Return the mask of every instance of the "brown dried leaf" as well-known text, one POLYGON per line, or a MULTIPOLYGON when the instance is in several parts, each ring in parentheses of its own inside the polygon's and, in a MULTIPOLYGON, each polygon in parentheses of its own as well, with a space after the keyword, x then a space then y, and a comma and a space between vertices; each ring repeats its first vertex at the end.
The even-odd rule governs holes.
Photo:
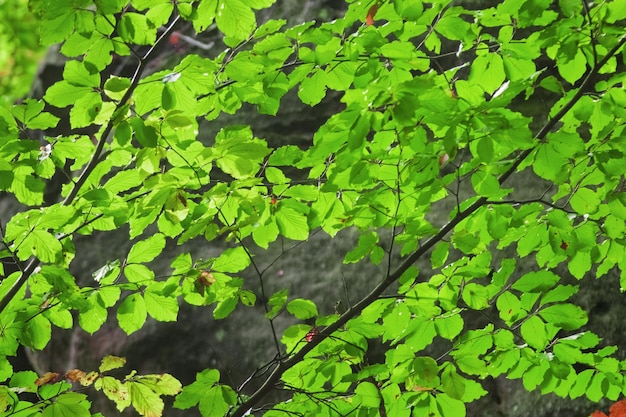
POLYGON ((46 384, 51 383, 57 382, 59 379, 59 374, 54 372, 46 372, 40 377, 36 379, 35 384, 38 388, 39 387, 46 384))

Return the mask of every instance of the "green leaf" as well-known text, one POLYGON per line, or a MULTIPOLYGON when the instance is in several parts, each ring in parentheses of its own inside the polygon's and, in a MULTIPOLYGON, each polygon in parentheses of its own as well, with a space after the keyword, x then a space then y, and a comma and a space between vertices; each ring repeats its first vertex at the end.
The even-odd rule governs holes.
POLYGON ((559 81, 555 76, 548 76, 544 78, 543 78, 539 84, 542 87, 547 90, 555 93, 562 94, 563 92, 563 87, 559 81))
POLYGON ((274 166, 293 165, 297 162, 302 159, 303 153, 301 149, 296 146, 292 145, 285 146, 279 147, 273 151, 269 157, 268 162, 269 166, 274 166))
POLYGON ((52 331, 50 321, 42 315, 36 315, 27 321, 24 327, 21 341, 27 346, 33 349, 42 350, 47 345, 51 338, 52 331))
POLYGON ((95 122, 103 107, 103 103, 101 97, 97 94, 85 94, 74 102, 71 110, 70 111, 70 123, 73 128, 80 128, 89 126, 95 122))
POLYGON ((268 301, 268 305, 270 306, 270 310, 264 315, 269 319, 274 319, 283 309, 287 302, 288 296, 288 292, 287 288, 277 292, 273 294, 268 301))
POLYGON ((81 328, 87 332, 91 334, 95 333, 106 321, 108 314, 106 308, 96 302, 91 304, 89 308, 85 310, 80 312, 78 321, 81 328))
POLYGON ((502 84, 505 80, 505 75, 503 62, 501 56, 495 53, 478 55, 472 64, 469 79, 472 82, 477 84, 482 87, 485 92, 492 95, 502 84))
POLYGON ((54 326, 65 329, 69 329, 73 327, 73 319, 72 315, 69 310, 65 307, 61 305, 57 305, 48 309, 44 312, 44 315, 54 326))
POLYGON ((232 42, 228 42, 231 46, 247 38, 256 27, 256 19, 253 11, 243 0, 218 0, 218 4, 215 19, 219 28, 227 37, 232 38, 232 42))
POLYGON ((260 164, 269 152, 266 142, 259 139, 253 138, 251 130, 249 126, 235 125, 221 130, 217 135, 215 139, 216 142, 214 148, 217 153, 217 164, 220 169, 236 178, 247 178, 252 176, 258 172, 260 164))
POLYGON ((265 175, 268 181, 274 184, 287 184, 291 181, 284 174, 282 170, 270 166, 265 169, 265 175))
POLYGON ((441 416, 451 416, 466 417, 466 412, 465 403, 458 399, 454 398, 446 393, 444 393, 436 396, 437 408, 440 410, 441 416))
POLYGON ((462 40, 466 31, 468 30, 469 26, 468 22, 464 21, 460 16, 455 15, 452 13, 446 13, 442 19, 438 21, 435 28, 437 32, 441 34, 447 38, 451 40, 462 40))
MULTIPOLYGON (((43 204, 43 194, 45 187, 45 183, 33 175, 32 170, 27 167, 21 166, 13 168, 13 181, 11 186, 11 190, 19 202, 29 206, 37 206, 43 204)), ((43 253, 50 253, 45 248, 41 248, 43 253)))
POLYGON ((431 262, 433 268, 438 268, 442 267, 445 263, 448 257, 449 251, 449 246, 450 246, 448 242, 438 242, 435 246, 431 254, 431 262))
POLYGON ((552 305, 540 310, 539 315, 547 322, 566 330, 576 330, 578 329, 587 323, 587 315, 585 311, 576 305, 566 303, 564 304, 558 304, 552 305))
POLYGON ((121 37, 126 41, 132 44, 146 45, 153 44, 156 37, 156 28, 149 23, 146 16, 142 14, 131 12, 127 12, 122 15, 118 25, 118 30, 121 37))
POLYGON ((119 172, 112 177, 106 182, 105 186, 106 190, 112 193, 117 193, 128 190, 137 186, 141 184, 143 177, 140 172, 134 170, 130 171, 123 171, 119 172))
POLYGON ((452 242, 455 247, 463 252, 468 254, 475 253, 482 251, 482 245, 480 237, 476 235, 465 230, 456 230, 452 237, 452 242))
POLYGON ((550 341, 546 329, 545 323, 537 316, 532 316, 521 325, 521 333, 525 341, 532 347, 540 351, 544 349, 550 341))
POLYGON ((364 381, 359 383, 355 389, 356 398, 362 406, 369 408, 378 408, 380 404, 381 400, 380 393, 378 389, 373 383, 364 381))
POLYGON ((63 4, 63 2, 58 2, 60 3, 57 7, 48 9, 43 15, 47 24, 41 26, 41 40, 46 44, 58 43, 61 42, 73 32, 75 28, 76 11, 67 4, 63 4))
POLYGON ((598 208, 601 202, 598 193, 588 188, 581 187, 573 194, 571 198, 570 203, 573 209, 577 212, 582 215, 588 214, 592 214, 598 211, 598 208))
POLYGON ((327 70, 326 85, 330 88, 339 91, 343 91, 348 90, 353 81, 357 67, 356 62, 341 62, 338 64, 333 66, 327 70))
POLYGON ((274 242, 278 236, 279 232, 278 228, 275 222, 270 222, 267 224, 262 226, 260 225, 255 228, 252 233, 252 237, 257 245, 265 249, 268 249, 270 243, 274 242))
POLYGON ((52 404, 45 408, 41 414, 42 417, 90 417, 92 416, 89 410, 91 404, 86 400, 87 396, 85 394, 75 393, 65 393, 58 396, 52 404))
POLYGON ((488 172, 481 170, 479 170, 472 175, 471 180, 473 186, 477 194, 482 196, 489 197, 497 197, 501 196, 503 192, 500 188, 500 184, 498 180, 495 176, 488 172))
POLYGON ((196 381, 182 389, 184 390, 175 398, 174 407, 180 409, 187 409, 199 404, 200 411, 203 417, 214 416, 223 416, 237 401, 236 395, 230 387, 217 385, 221 376, 218 371, 213 369, 207 369, 196 375, 196 381))
MULTIPOLYGON (((0 313, 0 328, 3 330, 0 333, 0 355, 7 356, 15 356, 17 353, 17 349, 19 345, 18 339, 21 335, 24 323, 16 321, 16 313, 12 311, 6 312, 7 311, 0 313)), ((13 278, 18 278, 20 274, 13 274, 13 278)), ((7 283, 11 282, 11 280, 7 278, 7 283)))
POLYGON ((157 394, 148 387, 142 383, 129 381, 127 384, 131 404, 140 415, 147 417, 156 417, 161 416, 164 408, 164 402, 157 394))
POLYGON ((295 316, 297 318, 301 320, 306 320, 317 316, 318 314, 317 306, 312 301, 304 299, 295 299, 287 303, 286 307, 288 312, 295 316))
POLYGON ((165 238, 163 234, 158 233, 142 241, 135 242, 128 255, 127 260, 128 263, 138 263, 149 262, 155 259, 163 250, 165 246, 165 238))
POLYGON ((21 388, 26 392, 36 392, 37 390, 36 381, 38 377, 37 373, 33 371, 18 371, 13 374, 10 380, 9 385, 11 387, 17 387, 21 388))
POLYGON ((24 100, 24 104, 13 106, 10 112, 30 129, 46 129, 55 127, 60 119, 57 117, 47 112, 43 112, 45 102, 31 99, 24 100))
POLYGON ((246 306, 251 307, 255 305, 256 301, 256 295, 252 292, 247 290, 243 290, 239 293, 239 297, 242 303, 246 306))
POLYGON ((603 385, 605 385, 606 377, 604 373, 598 372, 593 377, 585 394, 589 400, 598 403, 605 395, 605 389, 603 389, 603 385))
MULTIPOLYGON (((144 147, 151 148, 156 148, 158 141, 158 136, 156 131, 154 127, 145 124, 143 120, 135 117, 131 119, 131 125, 135 133, 135 137, 144 147)), ((126 112, 122 112, 122 116, 124 116, 126 112)))
POLYGON ((244 248, 240 246, 228 249, 227 249, 215 260, 211 267, 212 270, 221 272, 234 273, 242 271, 249 266, 251 261, 250 257, 244 248))
POLYGON ((488 288, 478 284, 474 283, 467 283, 464 288, 462 295, 463 299, 471 309, 480 310, 489 307, 490 297, 491 299, 491 294, 488 288))
POLYGON ((182 387, 180 382, 170 374, 153 374, 151 375, 143 375, 135 377, 135 380, 146 386, 159 395, 176 395, 181 391, 182 387))
POLYGON ((94 97, 93 90, 97 85, 95 86, 75 85, 66 80, 55 83, 54 85, 47 89, 44 99, 49 103, 57 107, 66 107, 73 104, 81 99, 85 100, 85 97, 94 97))
POLYGON ((229 386, 219 385, 221 386, 214 387, 208 390, 204 395, 202 400, 200 400, 199 409, 203 417, 220 417, 224 415, 237 404, 237 394, 229 386))
POLYGON ((560 277, 550 271, 544 271, 530 272, 525 274, 510 287, 524 293, 529 292, 544 292, 552 288, 560 281, 560 277))
POLYGON ((572 285, 559 285, 544 294, 541 298, 541 305, 562 301, 568 300, 570 297, 578 292, 578 286, 572 285))
POLYGON ((570 57, 568 53, 560 53, 557 57, 557 68, 560 75, 571 84, 576 83, 585 73, 587 69, 587 61, 584 54, 581 49, 577 48, 573 57, 570 57))
POLYGON ((412 366, 415 374, 413 379, 413 383, 421 387, 429 388, 433 388, 440 385, 439 370, 437 363, 432 357, 418 357, 414 359, 412 366))
POLYGON ((569 396, 573 399, 575 399, 583 395, 589 386, 592 378, 597 370, 591 369, 586 369, 579 373, 574 384, 569 392, 569 396))
POLYGON ((103 391, 108 398, 116 404, 118 411, 122 411, 129 406, 131 403, 127 384, 122 382, 115 378, 108 376, 102 376, 97 378, 94 384, 94 388, 99 391, 103 391))
POLYGON ((276 222, 280 233, 287 238, 295 240, 306 240, 309 236, 309 229, 307 221, 307 217, 303 214, 290 207, 286 207, 279 203, 279 206, 276 212, 276 222))
POLYGON ((317 71, 302 81, 298 90, 298 96, 302 102, 310 106, 314 106, 320 103, 320 102, 326 95, 326 74, 322 71, 317 71))
POLYGON ((409 329, 407 329, 406 344, 415 352, 419 351, 430 345, 437 334, 434 321, 427 319, 416 319, 412 321, 409 329))
POLYGON ((377 245, 379 240, 378 234, 374 232, 370 232, 359 236, 358 243, 354 249, 347 253, 343 261, 345 264, 358 262, 365 257, 368 256, 377 245))
POLYGON ((99 72, 88 63, 72 60, 66 62, 63 73, 63 78, 69 83, 74 86, 85 87, 89 87, 93 89, 97 89, 100 88, 100 80, 101 80, 99 72))
MULTIPOLYGON (((212 24, 215 18, 215 14, 217 5, 217 0, 204 0, 198 5, 197 12, 191 16, 193 23, 194 28, 197 33, 203 32, 208 26, 212 24)), ((180 3, 179 6, 180 9, 180 3)))
POLYGON ((156 294, 150 291, 145 291, 144 297, 147 313, 157 321, 168 322, 173 322, 177 321, 179 306, 176 298, 156 294))
POLYGON ((110 76, 108 80, 104 83, 104 90, 108 97, 114 100, 121 100, 130 85, 130 79, 123 77, 114 76, 110 76))
POLYGON ((465 379, 458 374, 455 367, 451 365, 446 366, 441 374, 441 381, 444 392, 450 397, 457 400, 463 400, 465 393, 466 388, 465 379))
POLYGON ((145 300, 140 294, 134 293, 125 298, 118 308, 117 313, 117 317, 120 328, 127 334, 129 335, 142 328, 147 318, 147 312, 145 300))
POLYGON ((6 413, 7 409, 17 402, 16 396, 10 391, 8 387, 4 386, 0 386, 0 412, 6 413))
POLYGON ((461 333, 464 327, 464 320, 458 312, 453 313, 449 313, 435 319, 435 327, 438 335, 448 340, 452 340, 461 333))
POLYGON ((510 292, 506 291, 499 296, 496 302, 496 305, 499 311, 499 315, 502 320, 509 325, 510 325, 519 319, 520 315, 527 312, 522 309, 520 299, 510 292))
POLYGON ((208 369, 196 374, 196 381, 189 385, 184 387, 181 393, 175 398, 174 407, 180 409, 187 409, 192 407, 199 403, 204 397, 204 393, 211 389, 216 384, 219 382, 220 376, 219 371, 214 369, 208 369))
POLYGON ((140 264, 129 264, 124 267, 124 274, 128 281, 133 283, 146 284, 154 280, 155 277, 154 272, 144 265, 140 264))
MULTIPOLYGON (((71 388, 70 384, 64 381, 60 382, 55 382, 54 383, 52 379, 49 383, 43 385, 38 388, 37 392, 41 399, 48 400, 56 397, 60 394, 67 391, 71 388)), ((47 373, 42 376, 43 380, 48 376, 52 376, 47 373)))
POLYGON ((27 240, 23 243, 31 246, 32 253, 38 257, 42 262, 49 263, 54 263, 60 256, 63 249, 61 243, 51 234, 43 230, 33 230, 28 236, 27 240))
POLYGON ((491 237, 497 240, 501 239, 506 236, 509 226, 509 219, 504 215, 503 210, 488 210, 486 215, 487 223, 487 229, 491 237))
POLYGON ((506 77, 511 81, 527 80, 535 74, 537 70, 534 62, 526 58, 519 58, 511 56, 505 53, 503 56, 503 64, 506 77))
POLYGON ((213 312, 214 319, 223 319, 229 316, 234 310, 238 304, 239 298, 234 296, 233 296, 220 300, 217 305, 213 312))
POLYGON ((103 358, 99 367, 99 372, 103 373, 113 369, 117 369, 123 367, 126 363, 126 358, 114 356, 109 355, 103 358))

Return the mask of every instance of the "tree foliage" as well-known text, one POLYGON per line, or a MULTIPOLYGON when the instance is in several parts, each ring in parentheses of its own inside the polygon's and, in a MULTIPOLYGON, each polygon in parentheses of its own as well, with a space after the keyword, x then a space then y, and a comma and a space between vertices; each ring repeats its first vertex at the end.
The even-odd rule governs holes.
POLYGON ((257 415, 464 416, 465 405, 487 394, 479 380, 503 375, 521 380, 525 388, 561 396, 616 399, 626 392, 626 362, 618 360, 615 346, 602 346, 600 336, 584 329, 588 313, 571 301, 579 286, 565 283, 564 269, 579 280, 617 272, 626 289, 624 166, 626 162, 624 63, 626 5, 625 1, 509 0, 476 11, 449 1, 351 1, 343 18, 329 22, 307 22, 290 28, 279 18, 257 23, 254 11, 272 6, 273 0, 144 1, 32 0, 44 44, 62 43, 61 52, 68 57, 61 80, 48 88, 42 100, 29 99, 0 111, 0 190, 13 195, 26 209, 2 222, 3 257, 13 260, 20 270, 3 277, 0 287, 0 411, 3 416, 92 415, 87 397, 68 382, 94 387, 122 409, 132 406, 143 416, 162 416, 165 396, 175 396, 175 409, 198 408, 203 417, 257 415), (256 391, 226 384, 214 368, 199 373, 194 383, 183 387, 171 374, 138 375, 133 371, 121 380, 106 373, 123 365, 123 358, 105 357, 99 370, 69 370, 64 376, 13 371, 7 358, 17 354, 19 345, 37 350, 48 345, 52 326, 97 332, 111 314, 128 335, 142 329, 148 317, 162 322, 177 321, 180 302, 210 308, 215 319, 227 319, 234 310, 262 304, 270 325, 280 315, 291 315, 297 322, 278 335, 264 382, 256 391), (372 277, 369 293, 342 312, 319 311, 316 301, 283 291, 265 295, 262 272, 251 255, 254 247, 266 249, 282 239, 305 241, 317 230, 331 237, 348 228, 358 232, 358 243, 346 250, 344 263, 368 262, 384 266, 385 274, 372 277), (262 114, 277 115, 283 97, 292 90, 308 107, 337 98, 342 104, 306 144, 272 145, 272 138, 258 138, 248 125, 230 125, 208 141, 198 139, 200 126, 250 103, 262 114), (70 274, 76 236, 116 230, 127 223, 133 245, 125 258, 94 269, 94 281, 85 285, 70 274), (227 48, 213 59, 190 52, 179 63, 151 73, 148 66, 182 21, 191 22, 198 33, 217 28, 227 48), (151 270, 150 262, 162 255, 167 243, 229 238, 234 245, 213 259, 200 260, 184 252, 171 261, 171 274, 151 270), (33 133, 54 128, 59 121, 50 108, 67 108, 72 133, 33 141, 33 133), (53 202, 43 198, 47 183, 59 171, 69 179, 53 202), (491 323, 478 328, 466 319, 469 313, 489 309, 496 315, 491 323), (132 75, 114 73, 114 59, 135 62, 132 75), (378 341, 386 346, 384 357, 373 363, 367 352, 378 341), (516 273, 517 259, 534 258, 534 271, 516 273), (425 350, 437 340, 446 341, 448 349, 437 357, 425 350), (279 386, 286 400, 270 405, 264 399, 279 386), (239 277, 246 268, 259 276, 254 286, 239 277), (435 210, 450 212, 443 224, 428 214, 435 210))
POLYGON ((0 4, 0 41, 3 46, 0 57, 0 95, 3 105, 10 105, 17 99, 25 95, 31 86, 37 63, 41 56, 44 49, 39 45, 37 31, 32 29, 37 26, 36 16, 28 9, 28 0, 12 0, 8 6, 5 1, 0 4))

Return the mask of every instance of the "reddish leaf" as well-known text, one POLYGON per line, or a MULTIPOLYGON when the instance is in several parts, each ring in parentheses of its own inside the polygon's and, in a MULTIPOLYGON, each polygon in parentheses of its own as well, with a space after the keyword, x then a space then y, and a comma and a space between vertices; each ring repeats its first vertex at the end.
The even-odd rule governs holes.
POLYGON ((609 410, 609 417, 626 417, 626 399, 624 399, 612 405, 609 410))
POLYGON ((365 21, 367 26, 369 26, 373 25, 374 21, 374 17, 379 7, 379 5, 377 4, 373 4, 368 11, 365 21))
POLYGON ((442 168, 446 166, 449 160, 449 156, 447 153, 443 153, 439 158, 439 164, 440 168, 442 168))
POLYGON ((207 271, 202 271, 200 276, 198 280, 200 284, 206 287, 208 287, 212 285, 216 282, 216 280, 213 275, 213 274, 207 271))
POLYGON ((180 35, 179 33, 175 31, 176 32, 172 32, 168 40, 168 43, 175 46, 179 44, 180 42, 180 35))
POLYGON ((318 329, 314 327, 306 334, 305 339, 307 342, 311 342, 319 333, 319 331, 318 329))
POLYGON ((67 371, 65 374, 65 378, 72 382, 80 382, 86 375, 87 374, 83 371, 78 369, 74 369, 67 371))
POLYGON ((49 383, 53 383, 58 381, 59 379, 59 374, 54 372, 46 372, 40 377, 36 379, 35 384, 38 387, 49 383))

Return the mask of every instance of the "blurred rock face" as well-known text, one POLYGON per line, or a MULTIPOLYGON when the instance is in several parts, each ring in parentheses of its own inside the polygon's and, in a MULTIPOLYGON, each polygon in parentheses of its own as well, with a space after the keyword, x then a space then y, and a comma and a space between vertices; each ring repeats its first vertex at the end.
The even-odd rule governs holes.
MULTIPOLYGON (((258 368, 272 359, 276 353, 274 341, 262 307, 239 307, 227 320, 219 321, 213 320, 211 309, 181 305, 178 323, 157 323, 150 320, 143 329, 129 337, 115 325, 115 309, 110 311, 109 323, 94 335, 89 335, 78 328, 68 331, 55 329, 52 342, 43 352, 28 352, 33 366, 39 372, 51 371, 62 372, 74 368, 86 370, 96 369, 103 356, 111 354, 128 357, 127 370, 135 369, 140 373, 170 372, 186 384, 193 381, 196 373, 208 367, 218 368, 222 373, 222 381, 236 387, 258 368)), ((382 275, 381 269, 368 264, 342 265, 344 254, 353 247, 357 238, 356 232, 344 231, 333 240, 321 233, 315 234, 306 242, 279 241, 267 251, 255 250, 255 260, 262 269, 268 268, 264 276, 267 295, 286 287, 292 296, 310 298, 316 302, 322 315, 343 309, 363 296, 382 275)), ((221 127, 230 124, 251 124, 255 136, 266 139, 272 147, 288 144, 308 144, 316 130, 332 114, 340 110, 340 103, 331 96, 313 109, 301 104, 294 93, 284 97, 278 117, 258 115, 253 107, 244 108, 234 116, 225 116, 201 127, 201 138, 210 141, 221 127)), ((469 407, 468 416, 549 417, 587 415, 592 408, 588 403, 526 392, 520 382, 502 379, 483 381, 489 395, 469 407)), ((626 345, 621 294, 616 290, 620 285, 615 274, 599 281, 592 278, 582 281, 577 301, 589 314, 589 329, 604 337, 606 344, 626 345)), ((131 246, 126 229, 75 238, 76 256, 71 271, 83 285, 93 285, 92 273, 107 262, 125 258, 131 246)), ((190 251, 194 260, 215 257, 230 245, 224 241, 209 242, 197 239, 178 247, 170 241, 165 253, 151 265, 159 277, 170 274, 169 262, 181 251, 190 251)), ((291 23, 308 20, 321 11, 331 18, 335 12, 332 1, 310 0, 304 1, 284 1, 269 12, 264 12, 264 18, 292 16, 291 23)), ((542 193, 546 187, 531 174, 515 175, 509 185, 524 192, 515 198, 525 199, 542 193)), ((1 196, 0 211, 4 223, 21 207, 8 196, 1 196)), ((62 71, 57 55, 51 54, 51 67, 41 72, 43 90, 56 78, 52 67, 62 71)), ((431 212, 431 220, 436 224, 444 224, 452 207, 444 203, 431 212)), ((248 289, 259 290, 258 276, 245 270, 241 275, 248 289)), ((518 276, 536 267, 533 258, 518 261, 518 276)), ((487 322, 485 315, 476 313, 466 320, 471 327, 479 327, 487 322)), ((113 410, 114 406, 98 394, 96 410, 113 410)), ((292 322, 285 318, 278 318, 276 324, 279 333, 292 322)), ((420 267, 427 277, 429 267, 425 261, 420 267)), ((205 43, 214 42, 219 45, 219 39, 202 39, 205 43)), ((256 380, 249 383, 251 388, 263 381, 256 380)), ((168 411, 168 415, 184 415, 180 413, 168 411)), ((569 276, 564 266, 562 276, 569 276)))

